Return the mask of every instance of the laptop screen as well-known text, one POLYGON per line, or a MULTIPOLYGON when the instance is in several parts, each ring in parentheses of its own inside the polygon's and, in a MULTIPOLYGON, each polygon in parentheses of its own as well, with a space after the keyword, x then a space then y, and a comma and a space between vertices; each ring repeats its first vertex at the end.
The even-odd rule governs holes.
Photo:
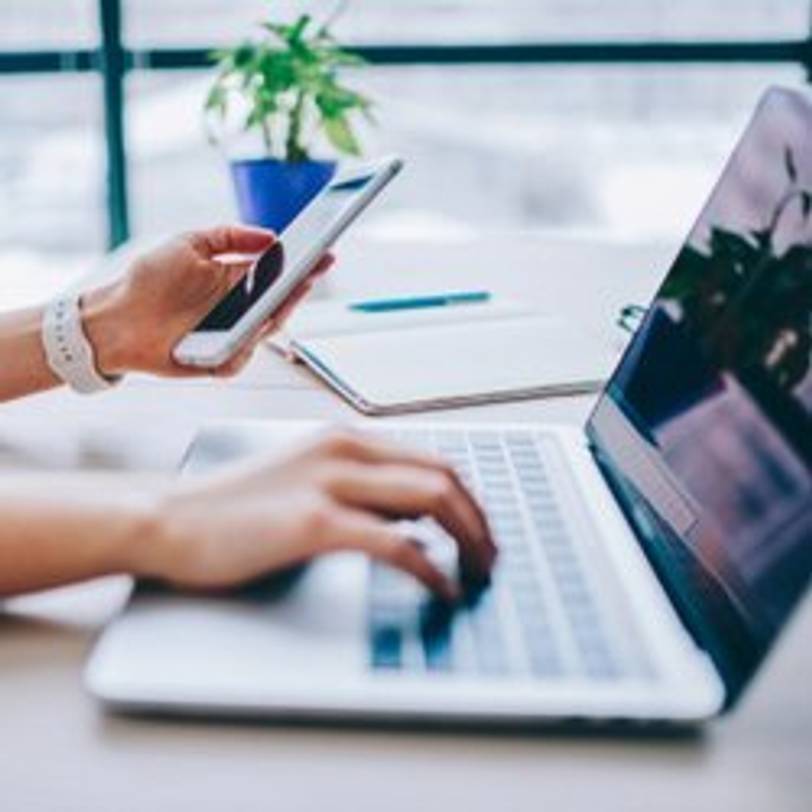
POLYGON ((725 679, 732 702, 754 671, 809 583, 812 566, 812 101, 802 94, 773 88, 764 98, 590 419, 588 429, 596 455, 660 577, 690 628, 711 654, 725 679))

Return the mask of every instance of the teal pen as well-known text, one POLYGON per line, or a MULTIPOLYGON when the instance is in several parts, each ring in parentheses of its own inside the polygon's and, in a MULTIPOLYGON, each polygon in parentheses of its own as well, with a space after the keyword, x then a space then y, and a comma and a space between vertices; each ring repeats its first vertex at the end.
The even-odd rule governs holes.
POLYGON ((372 300, 350 304, 348 309, 366 313, 378 313, 404 310, 434 308, 468 304, 484 303, 490 300, 491 294, 485 291, 464 292, 390 299, 372 300))

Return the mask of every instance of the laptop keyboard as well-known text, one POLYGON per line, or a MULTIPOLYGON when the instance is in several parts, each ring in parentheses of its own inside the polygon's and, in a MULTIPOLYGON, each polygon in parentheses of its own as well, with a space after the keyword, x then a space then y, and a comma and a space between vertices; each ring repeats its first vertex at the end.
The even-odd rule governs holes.
MULTIPOLYGON (((405 575, 377 562, 371 562, 368 601, 369 657, 372 668, 392 672, 424 671, 502 676, 524 674, 547 680, 576 674, 593 679, 609 680, 627 675, 642 660, 618 649, 613 643, 605 618, 597 603, 578 548, 565 521, 550 476, 548 455, 556 450, 553 439, 532 431, 444 430, 381 432, 391 439, 438 453, 452 463, 463 481, 484 504, 500 553, 490 586, 454 610, 428 597, 426 591, 405 575)), ((426 545, 427 551, 447 571, 452 568, 456 555, 453 543, 433 521, 408 522, 409 532, 426 545)))

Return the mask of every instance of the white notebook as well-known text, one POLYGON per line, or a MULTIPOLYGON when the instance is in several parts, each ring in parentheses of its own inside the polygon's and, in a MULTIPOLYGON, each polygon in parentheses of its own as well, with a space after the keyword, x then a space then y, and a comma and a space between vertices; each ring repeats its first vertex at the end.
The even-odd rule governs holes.
POLYGON ((286 349, 364 414, 382 415, 541 396, 592 392, 600 387, 616 362, 616 350, 581 327, 541 314, 514 301, 496 298, 484 303, 408 311, 365 313, 350 310, 346 303, 315 303, 302 306, 290 321, 285 335, 286 349))

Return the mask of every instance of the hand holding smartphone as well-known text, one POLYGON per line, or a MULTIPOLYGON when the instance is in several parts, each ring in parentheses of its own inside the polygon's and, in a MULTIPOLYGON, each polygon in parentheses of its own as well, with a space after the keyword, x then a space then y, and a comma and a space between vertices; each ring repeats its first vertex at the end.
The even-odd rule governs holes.
POLYGON ((173 356, 180 364, 208 368, 216 367, 233 357, 255 332, 280 309, 296 288, 313 270, 325 254, 340 236, 402 168, 402 160, 392 157, 357 168, 334 178, 279 236, 278 240, 260 256, 245 278, 226 295, 174 349, 173 356))

